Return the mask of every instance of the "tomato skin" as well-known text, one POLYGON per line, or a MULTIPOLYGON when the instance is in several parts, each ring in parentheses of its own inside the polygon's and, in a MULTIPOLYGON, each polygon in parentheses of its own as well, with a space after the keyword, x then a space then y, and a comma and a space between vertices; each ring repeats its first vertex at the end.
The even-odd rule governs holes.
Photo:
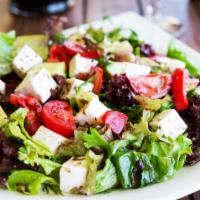
POLYGON ((73 111, 69 104, 67 102, 58 100, 48 101, 43 107, 42 114, 42 119, 45 126, 51 130, 57 133, 66 137, 72 137, 74 133, 74 129, 76 128, 75 123, 75 121, 73 115, 73 111))
POLYGON ((33 110, 30 110, 27 115, 26 117, 25 124, 25 128, 30 135, 34 135, 34 134, 40 126, 41 126, 42 122, 40 114, 33 110))
POLYGON ((103 82, 103 69, 99 67, 95 67, 93 70, 93 72, 91 72, 95 75, 92 76, 93 80, 92 83, 93 81, 94 86, 93 91, 95 94, 99 94, 101 91, 102 86, 103 82))
POLYGON ((116 111, 107 111, 104 115, 103 114, 102 121, 109 126, 114 133, 119 134, 120 134, 127 123, 128 117, 128 116, 123 113, 116 111))
POLYGON ((184 88, 184 71, 181 69, 177 68, 174 72, 172 76, 172 87, 173 99, 175 106, 178 111, 182 111, 188 108, 188 102, 187 95, 184 88))
POLYGON ((89 73, 79 73, 77 76, 78 79, 86 81, 89 79, 91 79, 91 81, 94 85, 93 92, 98 95, 101 91, 101 90, 103 83, 103 69, 99 67, 93 67, 89 73))
POLYGON ((25 128, 30 135, 33 135, 41 125, 42 123, 41 118, 42 106, 39 102, 35 97, 22 95, 11 94, 10 96, 10 100, 11 104, 25 108, 29 110, 29 111, 27 114, 25 121, 25 128))
POLYGON ((146 76, 139 76, 131 78, 129 80, 133 90, 136 94, 140 94, 148 97, 154 99, 160 98, 164 96, 169 92, 170 88, 171 80, 171 76, 166 74, 150 74, 146 76))
POLYGON ((65 47, 68 54, 68 55, 73 56, 74 56, 79 53, 82 56, 88 58, 94 59, 99 58, 99 56, 98 52, 94 49, 88 49, 87 47, 77 43, 70 41, 66 41, 64 44, 65 47))
POLYGON ((59 62, 63 61, 67 64, 69 63, 70 59, 70 58, 67 53, 65 47, 62 45, 56 45, 58 44, 51 46, 50 51, 50 55, 48 59, 48 62, 59 62))

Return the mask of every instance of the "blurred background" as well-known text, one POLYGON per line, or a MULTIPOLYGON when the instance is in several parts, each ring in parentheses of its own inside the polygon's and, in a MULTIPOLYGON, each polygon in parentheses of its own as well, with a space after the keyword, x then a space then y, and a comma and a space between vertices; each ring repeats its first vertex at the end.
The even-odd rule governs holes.
POLYGON ((127 11, 133 11, 144 16, 183 41, 200 52, 200 0, 0 0, 0 12, 1 16, 0 25, 0 30, 5 32, 14 29, 16 30, 17 34, 35 34, 45 32, 45 28, 53 25, 58 32, 62 29, 98 19, 100 19, 104 16, 109 16, 118 14, 127 11))

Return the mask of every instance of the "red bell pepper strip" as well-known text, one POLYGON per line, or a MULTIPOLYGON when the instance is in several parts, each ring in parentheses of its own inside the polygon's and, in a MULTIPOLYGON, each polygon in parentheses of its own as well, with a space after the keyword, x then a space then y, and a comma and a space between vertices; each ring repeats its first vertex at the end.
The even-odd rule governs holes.
POLYGON ((127 124, 128 116, 123 113, 116 111, 108 111, 103 115, 102 119, 103 123, 107 124, 111 129, 114 133, 119 134, 121 133, 123 129, 126 125, 127 124))
POLYGON ((174 72, 172 76, 172 87, 173 99, 175 106, 178 111, 182 111, 188 108, 188 101, 186 93, 184 87, 184 71, 182 69, 178 68, 174 71, 174 72))

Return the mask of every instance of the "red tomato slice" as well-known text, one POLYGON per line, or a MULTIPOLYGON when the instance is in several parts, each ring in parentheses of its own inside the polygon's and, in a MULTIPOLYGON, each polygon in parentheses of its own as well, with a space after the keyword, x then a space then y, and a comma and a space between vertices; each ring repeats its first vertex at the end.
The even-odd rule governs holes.
POLYGON ((88 49, 87 47, 77 43, 70 41, 66 41, 64 44, 65 47, 67 52, 70 56, 73 56, 79 53, 81 56, 94 59, 99 58, 99 56, 98 52, 94 49, 88 49))
POLYGON ((92 76, 93 78, 93 82, 94 86, 93 91, 95 94, 99 94, 101 90, 103 82, 103 72, 102 68, 98 67, 95 67, 93 70, 94 75, 92 76))
POLYGON ((42 114, 42 119, 46 127, 55 132, 59 134, 64 136, 69 137, 73 136, 75 127, 75 122, 72 109, 68 103, 63 101, 57 100, 53 100, 55 101, 50 101, 46 103, 43 107, 42 114))
POLYGON ((67 64, 69 63, 70 59, 70 58, 67 53, 65 47, 61 45, 53 45, 50 49, 50 57, 48 59, 49 62, 56 62, 63 61, 67 64))
POLYGON ((130 79, 129 80, 131 84, 132 88, 135 93, 143 95, 148 97, 154 99, 160 98, 166 95, 170 89, 171 80, 171 76, 166 74, 149 74, 151 75, 144 76, 140 76, 134 77, 130 79))
POLYGON ((29 96, 21 95, 11 94, 10 96, 10 100, 11 104, 18 106, 22 106, 20 107, 26 108, 30 110, 34 110, 38 113, 41 113, 42 109, 42 105, 40 103, 37 99, 38 98, 32 97, 34 96, 29 96))
POLYGON ((33 135, 41 125, 42 123, 40 114, 39 114, 35 111, 34 110, 30 110, 27 115, 25 122, 25 128, 30 135, 33 135))
POLYGON ((109 126, 114 133, 119 134, 121 133, 126 124, 127 124, 128 116, 123 113, 116 111, 109 111, 105 113, 102 118, 102 121, 109 126))
POLYGON ((27 131, 30 135, 33 135, 37 130, 40 126, 42 124, 41 119, 42 106, 39 102, 35 97, 22 95, 11 94, 10 96, 10 100, 11 104, 25 108, 29 110, 29 111, 26 117, 25 122, 25 127, 27 131))
POLYGON ((88 79, 91 79, 93 84, 94 84, 93 92, 96 94, 99 94, 101 90, 103 82, 103 69, 99 67, 93 67, 89 73, 79 73, 77 76, 77 78, 85 81, 88 79))

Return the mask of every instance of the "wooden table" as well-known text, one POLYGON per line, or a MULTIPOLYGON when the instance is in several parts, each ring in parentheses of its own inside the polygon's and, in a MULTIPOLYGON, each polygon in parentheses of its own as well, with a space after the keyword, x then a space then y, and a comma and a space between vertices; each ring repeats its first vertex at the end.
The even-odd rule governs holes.
MULTIPOLYGON (((127 11, 134 11, 142 15, 144 14, 145 8, 149 0, 76 0, 76 6, 72 8, 65 13, 61 14, 68 17, 69 21, 68 26, 73 26, 92 21, 98 19, 100 19, 104 16, 109 15, 113 15, 121 13, 127 11)), ((196 50, 200 51, 200 12, 199 16, 195 8, 196 6, 192 4, 189 0, 163 0, 162 13, 165 15, 172 15, 181 19, 186 27, 187 31, 180 39, 196 50)), ((46 17, 31 18, 22 18, 13 16, 8 12, 9 4, 8 5, 9 0, 0 0, 0 30, 5 32, 14 29, 16 30, 17 34, 34 34, 41 33, 43 30, 44 24, 46 17)), ((200 200, 200 192, 187 196, 180 200, 200 200)))

